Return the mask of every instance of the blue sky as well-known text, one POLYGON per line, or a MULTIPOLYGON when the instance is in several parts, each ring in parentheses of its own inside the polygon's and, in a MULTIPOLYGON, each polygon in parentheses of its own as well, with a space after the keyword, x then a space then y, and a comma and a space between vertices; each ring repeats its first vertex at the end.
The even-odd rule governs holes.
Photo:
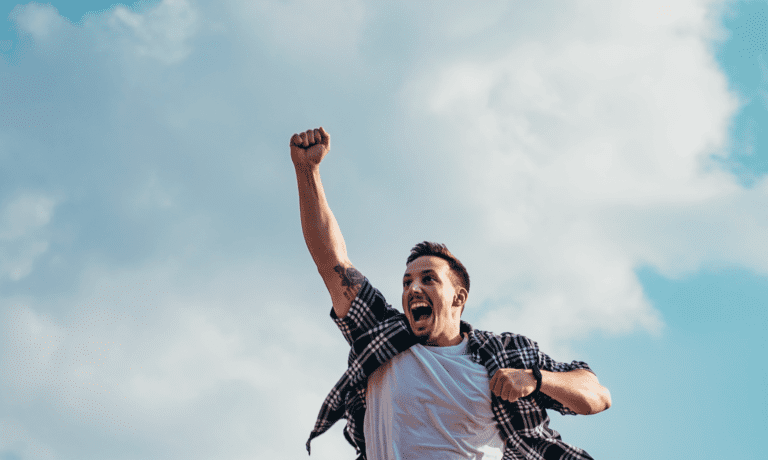
MULTIPOLYGON (((768 2, 675 1, 671 2, 475 2, 249 1, 164 0, 113 7, 111 2, 2 3, 0 32, 0 459, 213 459, 305 458, 304 444, 324 396, 345 369, 346 344, 329 319, 330 301, 301 236, 296 185, 287 145, 292 133, 321 125, 332 134, 332 150, 320 169, 329 201, 343 231, 352 262, 399 308, 399 281, 410 246, 425 239, 443 242, 466 264, 473 282, 464 318, 478 328, 527 334, 558 360, 587 360, 614 398, 611 410, 589 417, 550 416, 564 439, 603 459, 688 459, 759 458, 766 424, 765 308, 768 298, 768 2)), ((313 442, 312 459, 355 458, 338 425, 313 442)))

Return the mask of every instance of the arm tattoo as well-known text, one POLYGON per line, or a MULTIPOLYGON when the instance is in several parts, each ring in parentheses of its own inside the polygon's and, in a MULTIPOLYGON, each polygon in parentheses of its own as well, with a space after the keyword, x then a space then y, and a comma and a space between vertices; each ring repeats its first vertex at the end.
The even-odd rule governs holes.
POLYGON ((342 286, 345 287, 343 292, 346 299, 351 301, 356 297, 362 283, 363 283, 364 277, 359 271, 352 267, 345 269, 342 265, 338 265, 333 268, 340 275, 342 282, 342 286))

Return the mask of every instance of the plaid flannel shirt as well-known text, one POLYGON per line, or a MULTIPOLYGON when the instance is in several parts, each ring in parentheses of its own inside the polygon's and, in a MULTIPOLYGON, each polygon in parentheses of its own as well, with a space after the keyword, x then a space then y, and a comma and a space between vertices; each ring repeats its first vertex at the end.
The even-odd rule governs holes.
MULTIPOLYGON (((315 425, 306 444, 309 453, 311 440, 326 431, 342 417, 348 421, 343 434, 358 453, 357 460, 367 459, 363 429, 366 404, 367 378, 382 364, 417 343, 404 314, 387 304, 382 294, 365 279, 346 316, 340 320, 331 309, 331 316, 351 346, 347 370, 328 395, 323 403, 315 425)), ((553 409, 563 414, 576 414, 572 411, 540 391, 511 403, 492 394, 492 408, 500 434, 505 443, 504 460, 576 460, 593 458, 583 450, 563 442, 559 434, 549 427, 549 418, 545 409, 553 409)), ((521 335, 510 333, 497 334, 474 329, 467 323, 461 320, 461 333, 468 333, 468 345, 472 360, 486 368, 490 378, 501 368, 529 369, 538 366, 542 371, 565 372, 576 369, 592 370, 583 362, 560 363, 541 352, 535 342, 521 335)))

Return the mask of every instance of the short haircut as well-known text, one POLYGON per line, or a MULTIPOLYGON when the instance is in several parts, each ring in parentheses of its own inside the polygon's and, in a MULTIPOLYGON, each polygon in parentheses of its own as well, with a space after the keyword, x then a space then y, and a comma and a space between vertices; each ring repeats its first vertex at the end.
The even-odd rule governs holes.
POLYGON ((422 256, 434 256, 439 257, 447 261, 451 270, 451 276, 453 284, 463 287, 469 293, 470 281, 468 273, 463 264, 447 249, 446 245, 438 243, 424 241, 417 244, 411 249, 411 253, 407 259, 406 266, 414 260, 422 256))

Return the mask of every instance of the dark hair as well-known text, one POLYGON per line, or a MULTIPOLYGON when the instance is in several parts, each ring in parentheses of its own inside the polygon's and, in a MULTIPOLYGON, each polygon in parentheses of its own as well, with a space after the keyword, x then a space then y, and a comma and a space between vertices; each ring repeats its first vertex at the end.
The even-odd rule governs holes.
POLYGON ((464 288, 469 292, 470 284, 469 274, 463 264, 447 249, 446 245, 438 243, 424 241, 417 244, 411 249, 411 253, 407 259, 406 266, 414 260, 422 256, 434 256, 439 257, 447 261, 452 271, 452 282, 464 288))

